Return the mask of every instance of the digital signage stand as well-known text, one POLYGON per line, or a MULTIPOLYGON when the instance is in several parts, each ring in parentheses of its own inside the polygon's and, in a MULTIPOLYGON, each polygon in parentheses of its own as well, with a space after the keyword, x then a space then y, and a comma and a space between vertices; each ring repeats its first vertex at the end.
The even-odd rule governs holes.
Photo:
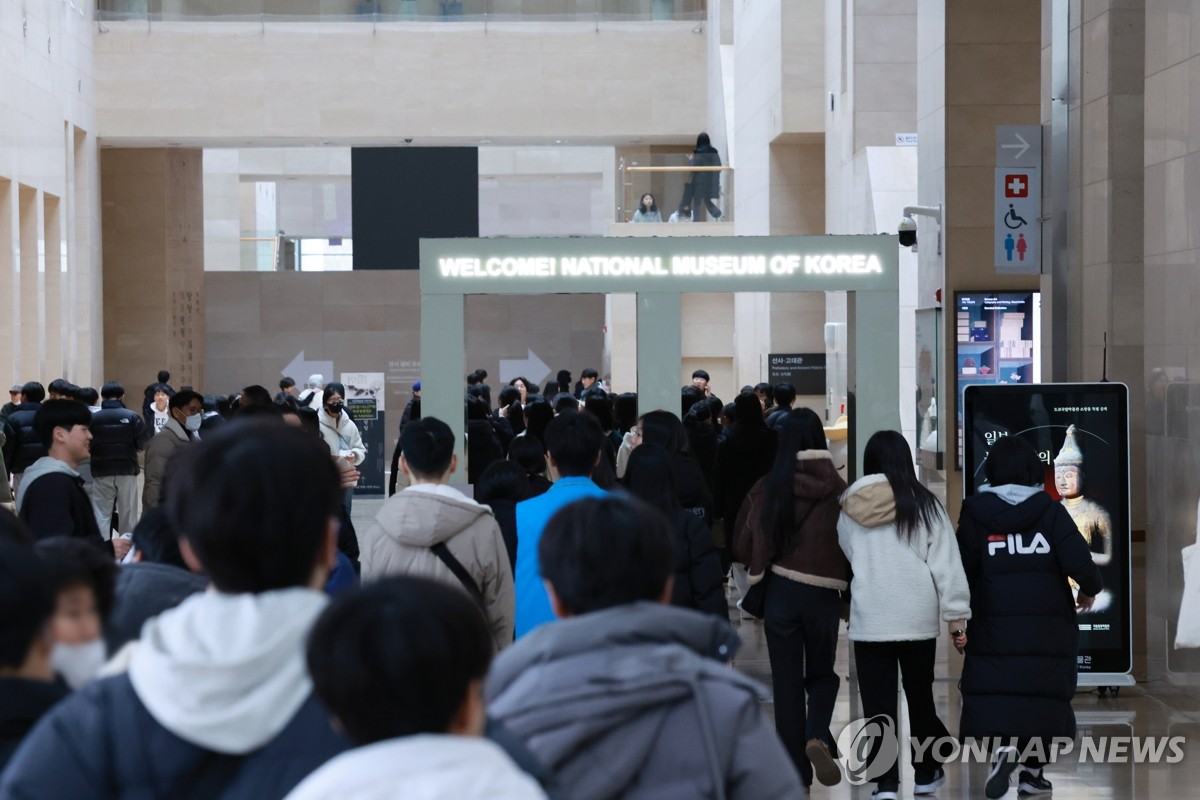
POLYGON ((1031 443, 1045 466, 1045 491, 1064 505, 1086 540, 1105 583, 1091 610, 1079 613, 1078 684, 1117 692, 1119 687, 1136 683, 1132 677, 1131 548, 1128 387, 1118 383, 971 385, 964 389, 964 496, 971 496, 986 484, 983 467, 991 447, 1005 436, 1017 436, 1031 443))

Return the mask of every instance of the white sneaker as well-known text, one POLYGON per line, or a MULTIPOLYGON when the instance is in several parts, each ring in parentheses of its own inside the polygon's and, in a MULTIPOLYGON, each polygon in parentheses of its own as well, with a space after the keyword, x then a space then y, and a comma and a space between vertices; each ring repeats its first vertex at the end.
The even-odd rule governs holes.
POLYGON ((985 787, 985 796, 991 800, 996 800, 1004 796, 1009 790, 1012 773, 1017 769, 1017 763, 1018 751, 1016 747, 1008 746, 1001 746, 996 749, 988 775, 985 787))

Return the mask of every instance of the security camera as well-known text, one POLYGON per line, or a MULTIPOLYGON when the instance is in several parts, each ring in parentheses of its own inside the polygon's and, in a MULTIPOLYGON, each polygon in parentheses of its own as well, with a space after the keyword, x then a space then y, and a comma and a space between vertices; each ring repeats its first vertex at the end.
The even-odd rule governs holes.
POLYGON ((411 138, 404 138, 404 142, 407 144, 411 144, 414 140, 411 138))
POLYGON ((906 214, 901 220, 898 226, 898 237, 899 245, 903 247, 912 247, 915 251, 917 243, 917 225, 915 219, 911 216, 906 214))

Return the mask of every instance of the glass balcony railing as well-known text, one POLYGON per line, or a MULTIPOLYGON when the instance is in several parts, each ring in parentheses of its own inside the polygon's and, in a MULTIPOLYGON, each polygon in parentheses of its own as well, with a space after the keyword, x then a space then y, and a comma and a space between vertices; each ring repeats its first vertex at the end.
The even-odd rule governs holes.
POLYGON ((97 18, 103 21, 143 20, 154 21, 276 21, 280 22, 343 21, 398 22, 419 21, 652 21, 660 20, 699 21, 706 19, 706 0, 96 0, 97 18))
POLYGON ((621 157, 618 166, 618 194, 615 220, 620 223, 640 222, 657 222, 668 223, 713 221, 730 222, 734 220, 734 170, 730 167, 715 164, 716 159, 705 159, 683 154, 656 154, 636 159, 621 157), (657 211, 638 213, 646 194, 650 196, 657 211))

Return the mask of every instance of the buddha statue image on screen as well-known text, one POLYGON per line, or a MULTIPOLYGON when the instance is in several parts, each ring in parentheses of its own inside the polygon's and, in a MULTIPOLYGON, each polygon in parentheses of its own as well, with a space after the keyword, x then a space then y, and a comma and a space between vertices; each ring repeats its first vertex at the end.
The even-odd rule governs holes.
MULTIPOLYGON (((1065 441, 1057 456, 1053 460, 1056 489, 1062 498, 1061 502, 1068 512, 1088 544, 1094 563, 1101 567, 1110 564, 1112 559, 1113 535, 1111 516, 1104 507, 1084 495, 1085 481, 1084 456, 1076 438, 1076 427, 1072 424, 1067 430, 1065 441)), ((1111 594, 1106 588, 1096 597, 1091 613, 1107 610, 1112 600, 1111 594)), ((1073 594, 1078 591, 1078 585, 1070 581, 1073 594)))

